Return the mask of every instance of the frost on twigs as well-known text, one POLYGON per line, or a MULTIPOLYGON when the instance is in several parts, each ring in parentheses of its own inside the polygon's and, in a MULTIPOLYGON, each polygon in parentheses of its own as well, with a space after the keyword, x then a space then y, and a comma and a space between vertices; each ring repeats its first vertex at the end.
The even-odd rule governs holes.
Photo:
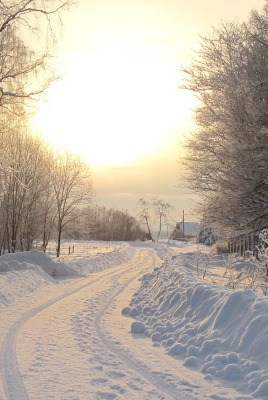
POLYGON ((58 77, 54 74, 52 58, 56 38, 60 36, 61 16, 64 10, 68 10, 72 4, 72 0, 55 0, 51 1, 43 0, 27 0, 23 1, 17 0, 0 2, 0 80, 1 84, 0 91, 0 106, 18 115, 18 106, 32 104, 32 100, 37 100, 45 91, 58 77))
POLYGON ((259 243, 256 247, 257 251, 257 257, 254 257, 251 253, 249 256, 251 261, 254 266, 252 273, 252 281, 260 288, 264 295, 268 295, 268 229, 263 229, 259 236, 259 243))
POLYGON ((251 286, 249 284, 250 280, 250 276, 252 274, 248 272, 247 268, 241 268, 243 269, 238 268, 240 261, 235 254, 228 254, 227 258, 225 258, 225 270, 223 276, 223 277, 227 279, 227 286, 228 286, 233 289, 243 286, 247 288, 251 286))
POLYGON ((234 289, 237 288, 252 289, 265 295, 268 295, 268 229, 264 229, 259 236, 259 243, 256 247, 256 255, 249 251, 245 252, 244 268, 240 268, 241 264, 241 259, 233 254, 229 254, 225 262, 225 269, 224 276, 228 281, 228 286, 234 289))

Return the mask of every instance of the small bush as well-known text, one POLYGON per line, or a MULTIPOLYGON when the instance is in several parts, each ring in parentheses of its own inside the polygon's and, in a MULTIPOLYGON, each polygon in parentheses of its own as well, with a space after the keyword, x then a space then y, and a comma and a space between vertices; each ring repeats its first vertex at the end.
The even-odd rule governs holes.
POLYGON ((216 242, 214 246, 215 253, 218 254, 228 253, 228 242, 224 240, 220 240, 216 242))

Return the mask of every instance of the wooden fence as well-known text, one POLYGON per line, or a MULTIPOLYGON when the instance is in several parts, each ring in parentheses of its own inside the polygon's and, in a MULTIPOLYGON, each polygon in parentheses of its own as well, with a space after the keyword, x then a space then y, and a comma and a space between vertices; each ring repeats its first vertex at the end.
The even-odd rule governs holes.
POLYGON ((238 254, 243 257, 244 257, 246 252, 248 251, 252 252, 253 255, 257 256, 257 247, 256 247, 259 242, 259 234, 253 233, 253 234, 238 236, 240 237, 229 238, 227 239, 228 245, 228 253, 230 254, 234 254, 234 253, 238 254))

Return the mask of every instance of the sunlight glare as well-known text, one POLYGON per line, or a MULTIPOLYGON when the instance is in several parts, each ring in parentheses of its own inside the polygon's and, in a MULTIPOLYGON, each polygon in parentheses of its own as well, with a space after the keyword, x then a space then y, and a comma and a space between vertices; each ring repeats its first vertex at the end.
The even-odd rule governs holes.
POLYGON ((34 128, 40 130, 52 145, 61 148, 67 147, 73 151, 80 154, 92 165, 121 165, 129 163, 154 152, 167 138, 169 132, 177 127, 180 119, 187 118, 186 111, 187 106, 180 94, 176 84, 178 78, 167 64, 150 60, 140 54, 118 54, 114 52, 91 57, 85 54, 77 55, 65 77, 49 90, 46 103, 41 104, 38 112, 33 121, 34 128))

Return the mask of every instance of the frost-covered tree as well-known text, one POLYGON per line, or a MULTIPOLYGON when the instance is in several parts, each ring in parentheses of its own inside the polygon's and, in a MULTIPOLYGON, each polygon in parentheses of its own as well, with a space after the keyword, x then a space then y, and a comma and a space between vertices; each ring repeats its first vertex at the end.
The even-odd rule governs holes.
POLYGON ((163 199, 155 198, 152 201, 152 205, 154 212, 158 225, 158 231, 156 240, 158 241, 161 234, 162 229, 164 225, 166 225, 170 217, 170 212, 172 208, 172 207, 168 202, 164 202, 163 199))
POLYGON ((138 218, 140 223, 146 227, 147 232, 147 238, 153 241, 156 239, 157 242, 159 238, 163 227, 163 226, 167 224, 170 217, 170 213, 172 206, 167 202, 162 199, 155 197, 149 201, 142 198, 139 200, 138 213, 138 218), (154 223, 158 227, 157 231, 156 238, 153 235, 152 228, 154 223))
POLYGON ((1 213, 0 218, 2 247, 7 246, 9 251, 15 251, 18 247, 18 240, 21 248, 29 248, 40 227, 40 217, 42 208, 40 196, 41 187, 47 188, 43 181, 44 174, 48 175, 45 164, 41 166, 43 154, 41 144, 30 136, 27 126, 26 117, 30 109, 25 107, 33 104, 33 99, 37 100, 39 95, 43 93, 50 83, 56 79, 55 73, 50 64, 52 50, 59 32, 62 11, 68 9, 72 2, 71 0, 6 0, 0 2, 0 132, 1 144, 0 169, 1 213))
POLYGON ((83 212, 83 208, 91 202, 93 191, 91 176, 89 166, 85 163, 77 156, 73 155, 70 152, 66 151, 61 154, 55 154, 51 171, 51 181, 53 188, 56 206, 57 242, 57 257, 59 257, 60 253, 61 242, 62 234, 65 228, 79 218, 83 212))
POLYGON ((0 169, 0 216, 1 236, 2 247, 7 248, 9 252, 13 252, 19 249, 25 250, 30 248, 33 241, 40 232, 40 226, 42 211, 41 199, 47 183, 47 174, 46 165, 44 157, 45 144, 39 138, 31 136, 23 124, 23 118, 13 117, 9 123, 2 127, 0 138, 4 148, 4 154, 0 169))
POLYGON ((44 91, 47 86, 56 78, 49 64, 50 52, 57 35, 59 24, 61 21, 61 11, 68 9, 72 2, 71 0, 7 0, 5 1, 0 1, 0 106, 4 106, 10 110, 18 112, 17 105, 35 97, 44 91))
POLYGON ((150 202, 149 202, 143 198, 142 198, 140 199, 139 200, 139 204, 138 209, 139 207, 138 218, 140 223, 146 227, 148 234, 148 239, 153 241, 152 233, 151 229, 152 217, 152 213, 151 206, 150 202))
POLYGON ((207 225, 205 221, 201 221, 200 226, 200 228, 197 237, 197 243, 201 243, 207 246, 211 246, 216 243, 217 238, 218 238, 216 233, 212 227, 208 225, 207 225))
POLYGON ((195 113, 197 128, 186 144, 187 154, 184 160, 187 172, 186 176, 188 186, 198 194, 200 199, 199 211, 209 223, 225 231, 238 231, 242 232, 261 229, 268 225, 268 182, 267 178, 268 134, 268 2, 261 13, 253 12, 247 22, 243 24, 233 23, 223 24, 213 30, 209 36, 202 38, 200 52, 190 68, 183 69, 187 76, 185 88, 195 93, 201 103, 195 113))

